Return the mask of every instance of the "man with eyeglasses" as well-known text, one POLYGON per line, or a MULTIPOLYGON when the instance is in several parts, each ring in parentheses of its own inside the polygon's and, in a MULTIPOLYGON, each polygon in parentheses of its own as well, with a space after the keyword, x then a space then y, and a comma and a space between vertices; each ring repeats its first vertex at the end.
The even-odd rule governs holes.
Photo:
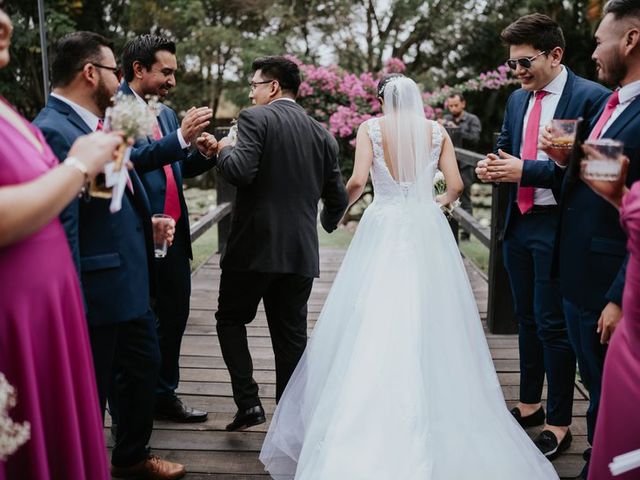
MULTIPOLYGON (((133 169, 129 173, 131 182, 122 199, 122 209, 112 214, 109 210, 109 200, 100 198, 75 201, 64 211, 63 220, 79 270, 85 304, 101 411, 104 416, 107 397, 115 394, 119 400, 118 432, 111 456, 111 473, 116 479, 137 475, 156 480, 171 480, 185 476, 184 466, 163 460, 149 454, 148 444, 153 428, 152 406, 160 362, 155 315, 151 309, 150 300, 154 288, 153 255, 153 238, 150 207, 142 181, 133 169)), ((105 112, 118 88, 117 66, 111 43, 100 35, 89 32, 75 32, 65 36, 56 44, 51 68, 53 89, 46 106, 33 121, 42 131, 48 143, 58 158, 63 160, 75 138, 101 128, 105 112)))
POLYGON ((227 245, 220 262, 222 270, 216 319, 218 336, 223 356, 231 377, 234 400, 238 410, 232 422, 227 425, 227 431, 241 430, 265 422, 265 414, 258 393, 258 386, 253 377, 252 361, 247 342, 246 324, 254 320, 259 303, 263 301, 275 356, 276 372, 276 402, 280 398, 305 348, 307 340, 307 304, 314 278, 319 275, 319 263, 317 225, 319 200, 324 201, 320 221, 327 233, 335 230, 349 202, 338 164, 338 145, 330 133, 307 114, 295 100, 301 81, 299 67, 287 57, 274 56, 256 59, 252 66, 254 73, 250 85, 249 97, 256 106, 242 111, 238 118, 238 143, 233 147, 228 137, 218 143, 217 170, 226 180, 237 187, 236 204, 232 226, 227 245))
POLYGON ((540 133, 553 118, 564 119, 584 118, 588 123, 596 116, 609 91, 600 85, 577 76, 561 63, 565 45, 562 31, 556 22, 543 14, 532 14, 520 18, 502 32, 501 37, 509 46, 510 57, 507 63, 520 82, 522 88, 514 92, 509 99, 495 152, 479 163, 476 172, 481 180, 510 182, 509 202, 502 230, 505 267, 509 276, 516 316, 519 324, 520 388, 519 403, 510 411, 524 428, 543 424, 543 429, 533 441, 547 458, 553 458, 570 446, 572 437, 569 428, 571 423, 576 359, 569 339, 558 280, 552 274, 555 239, 560 216, 558 205, 559 192, 548 188, 531 188, 524 180, 543 176, 550 168, 547 154, 538 147, 540 133), (546 422, 541 399, 545 375, 548 383, 548 392, 546 422))

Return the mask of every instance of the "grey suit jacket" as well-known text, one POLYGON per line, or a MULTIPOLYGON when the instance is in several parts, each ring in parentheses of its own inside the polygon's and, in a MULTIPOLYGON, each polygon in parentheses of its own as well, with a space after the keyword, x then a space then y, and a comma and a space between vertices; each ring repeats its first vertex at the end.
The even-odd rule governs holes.
POLYGON ((217 163, 218 173, 237 188, 236 202, 229 239, 221 261, 221 267, 228 270, 273 273, 292 273, 312 277, 319 276, 317 221, 319 199, 323 199, 324 207, 320 217, 322 225, 329 233, 335 229, 347 206, 348 199, 338 164, 338 143, 324 127, 306 114, 305 110, 294 101, 279 100, 265 106, 257 106, 242 111, 238 120, 238 140, 235 147, 227 146, 221 150, 217 163))

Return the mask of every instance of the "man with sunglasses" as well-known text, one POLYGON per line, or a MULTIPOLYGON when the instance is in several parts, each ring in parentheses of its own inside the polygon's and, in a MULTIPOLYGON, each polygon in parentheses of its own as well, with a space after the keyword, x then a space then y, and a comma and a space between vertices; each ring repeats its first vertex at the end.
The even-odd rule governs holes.
MULTIPOLYGON (((509 276, 516 316, 519 324, 520 388, 519 402, 511 412, 523 427, 544 425, 543 430, 533 441, 548 458, 553 458, 569 447, 572 438, 569 429, 571 423, 576 359, 569 339, 558 280, 551 275, 556 232, 560 216, 556 191, 548 188, 533 188, 511 182, 509 189, 509 201, 502 231, 505 267, 509 276), (545 375, 548 383, 548 394, 546 422, 541 398, 545 375)), ((499 181, 518 182, 520 178, 541 176, 552 170, 546 154, 538 148, 539 135, 552 118, 567 119, 585 118, 587 122, 595 117, 609 93, 604 87, 575 75, 561 63, 565 45, 563 34, 558 24, 545 15, 533 14, 522 17, 507 27, 500 36, 509 46, 510 58, 507 62, 523 87, 514 92, 509 99, 495 152, 479 163, 476 172, 482 181, 497 180, 487 170, 500 173, 499 181)))
MULTIPOLYGON (((122 199, 122 207, 117 213, 109 213, 109 199, 93 198, 73 202, 65 211, 63 217, 66 232, 79 269, 85 304, 101 411, 104 415, 107 397, 115 394, 120 402, 118 431, 111 459, 111 474, 117 478, 136 476, 157 480, 170 480, 185 476, 184 466, 151 456, 147 447, 153 428, 152 406, 160 362, 155 315, 151 309, 150 300, 154 287, 153 256, 153 237, 149 202, 139 177, 133 169, 129 173, 131 182, 122 199)), ((118 88, 117 66, 111 43, 102 36, 89 32, 75 32, 65 36, 56 44, 51 68, 53 89, 46 106, 34 120, 59 160, 65 159, 71 145, 77 137, 101 128, 105 112, 118 88)))

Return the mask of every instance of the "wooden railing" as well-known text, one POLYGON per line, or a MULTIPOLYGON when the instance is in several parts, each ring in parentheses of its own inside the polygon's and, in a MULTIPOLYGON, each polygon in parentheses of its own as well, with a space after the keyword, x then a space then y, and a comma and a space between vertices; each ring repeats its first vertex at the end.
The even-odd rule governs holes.
MULTIPOLYGON (((507 185, 493 185, 492 197, 491 228, 482 225, 470 214, 458 207, 453 212, 452 216, 456 223, 454 230, 461 228, 478 239, 480 243, 489 249, 489 270, 488 279, 489 287, 487 321, 488 327, 491 333, 513 333, 518 329, 513 312, 511 292, 502 257, 502 240, 501 235, 508 198, 507 185)), ((208 229, 214 225, 218 226, 218 252, 223 251, 228 238, 235 199, 235 188, 218 176, 216 180, 217 206, 209 212, 191 227, 191 242, 195 241, 208 229)), ((474 165, 485 156, 469 150, 456 147, 456 154, 460 165, 474 165)), ((224 136, 229 128, 221 128, 216 133, 217 138, 224 136)), ((454 145, 460 142, 455 132, 450 132, 454 145)))
MULTIPOLYGON (((458 223, 457 227, 461 228, 477 238, 480 242, 489 249, 488 298, 487 324, 491 333, 500 334, 508 334, 517 332, 517 325, 513 311, 513 306, 510 286, 504 265, 502 250, 503 239, 502 234, 508 199, 508 186, 504 184, 498 185, 494 184, 492 190, 491 217, 491 228, 484 227, 472 216, 459 207, 454 210, 453 217, 458 223)), ((485 156, 463 148, 455 147, 457 159, 460 165, 475 165, 485 156)), ((450 132, 454 145, 459 142, 459 138, 455 138, 450 132)))

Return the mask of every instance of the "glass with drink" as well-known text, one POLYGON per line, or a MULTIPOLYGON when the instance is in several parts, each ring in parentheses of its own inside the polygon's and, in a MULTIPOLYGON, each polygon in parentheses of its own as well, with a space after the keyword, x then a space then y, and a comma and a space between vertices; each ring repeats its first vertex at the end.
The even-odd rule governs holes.
POLYGON ((586 140, 585 159, 582 161, 583 165, 583 169, 582 173, 585 179, 612 181, 617 180, 620 175, 621 169, 621 165, 620 158, 623 154, 623 150, 624 146, 623 142, 612 139, 605 138, 601 139, 586 140))
POLYGON ((552 137, 552 149, 570 150, 572 148, 575 141, 576 134, 577 120, 573 119, 552 119, 550 126, 552 137))

